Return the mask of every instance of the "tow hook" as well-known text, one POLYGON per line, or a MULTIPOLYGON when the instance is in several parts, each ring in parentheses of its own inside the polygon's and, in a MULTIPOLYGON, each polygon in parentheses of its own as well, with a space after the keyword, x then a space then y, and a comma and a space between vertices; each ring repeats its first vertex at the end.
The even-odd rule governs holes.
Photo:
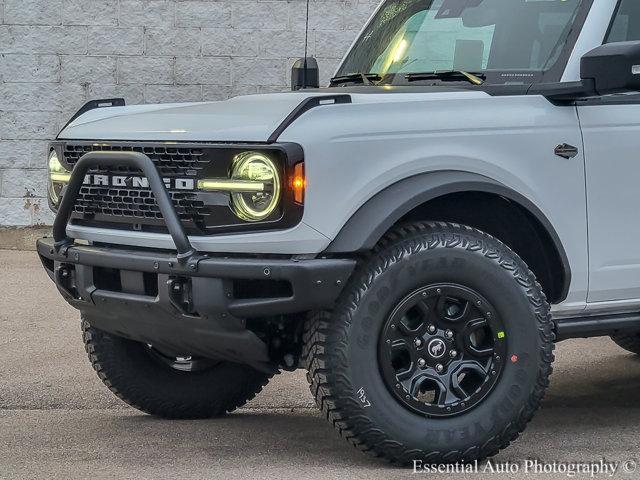
POLYGON ((75 283, 75 270, 73 265, 65 264, 61 264, 56 270, 56 282, 59 287, 63 290, 71 297, 75 299, 79 299, 79 295, 75 283))
POLYGON ((194 307, 191 279, 183 277, 170 277, 167 282, 169 298, 172 305, 182 313, 188 315, 192 315, 196 313, 194 307))

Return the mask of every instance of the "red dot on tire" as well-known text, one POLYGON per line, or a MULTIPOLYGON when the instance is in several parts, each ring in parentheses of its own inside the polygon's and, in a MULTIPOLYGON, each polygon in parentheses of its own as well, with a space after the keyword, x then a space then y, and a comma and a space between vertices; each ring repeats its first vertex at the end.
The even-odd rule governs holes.
POLYGON ((514 354, 514 355, 511 356, 511 361, 512 363, 516 363, 518 360, 518 356, 514 354))

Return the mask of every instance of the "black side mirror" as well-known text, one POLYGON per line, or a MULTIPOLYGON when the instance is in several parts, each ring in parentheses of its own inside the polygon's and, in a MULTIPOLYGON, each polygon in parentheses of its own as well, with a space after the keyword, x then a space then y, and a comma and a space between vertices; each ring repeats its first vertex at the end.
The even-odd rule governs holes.
POLYGON ((596 92, 600 95, 640 90, 640 41, 621 42, 605 44, 594 49, 583 56, 581 60, 581 77, 583 81, 593 81, 596 92))
POLYGON ((298 59, 293 65, 291 73, 291 89, 294 91, 307 88, 319 88, 319 68, 316 59, 312 57, 298 59))

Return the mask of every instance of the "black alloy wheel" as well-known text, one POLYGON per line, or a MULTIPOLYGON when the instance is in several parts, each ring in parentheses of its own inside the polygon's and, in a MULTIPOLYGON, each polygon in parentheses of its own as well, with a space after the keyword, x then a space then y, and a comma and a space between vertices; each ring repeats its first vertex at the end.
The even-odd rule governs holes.
POLYGON ((506 345, 504 327, 493 307, 482 297, 471 289, 455 284, 438 284, 419 289, 403 299, 389 317, 381 333, 379 344, 379 363, 386 386, 403 406, 430 417, 439 417, 459 414, 476 406, 492 390, 499 378, 504 364, 506 345))

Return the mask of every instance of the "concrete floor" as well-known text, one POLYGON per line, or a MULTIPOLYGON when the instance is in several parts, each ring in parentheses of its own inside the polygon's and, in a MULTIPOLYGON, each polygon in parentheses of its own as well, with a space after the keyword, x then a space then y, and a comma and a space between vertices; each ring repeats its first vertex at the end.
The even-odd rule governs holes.
MULTIPOLYGON (((344 478, 381 479, 410 477, 412 471, 393 468, 362 454, 340 439, 315 409, 302 372, 281 374, 247 407, 221 420, 169 422, 148 417, 122 404, 97 379, 86 358, 80 337, 78 314, 62 301, 32 252, 0 251, 0 432, 0 478, 29 478, 64 479, 87 478, 241 478, 344 478)), ((521 438, 494 461, 522 462, 526 459, 567 462, 640 460, 640 361, 605 338, 569 341, 558 345, 555 372, 544 406, 521 438)), ((487 474, 444 475, 424 474, 432 478, 485 478, 487 474)), ((524 475, 521 471, 511 478, 567 478, 563 475, 543 474, 524 475)), ((614 478, 631 478, 635 476, 620 473, 614 478)))

